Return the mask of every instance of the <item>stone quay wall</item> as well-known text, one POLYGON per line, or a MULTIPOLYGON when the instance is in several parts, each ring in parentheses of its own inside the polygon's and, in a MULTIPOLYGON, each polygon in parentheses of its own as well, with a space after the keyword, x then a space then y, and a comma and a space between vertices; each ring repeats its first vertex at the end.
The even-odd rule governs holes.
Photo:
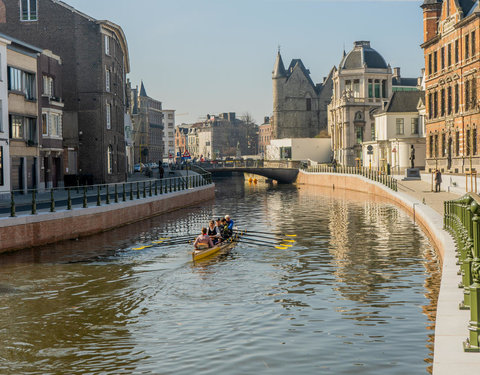
POLYGON ((196 188, 138 200, 93 207, 59 211, 57 212, 0 219, 0 253, 38 246, 65 240, 74 239, 103 232, 189 206, 213 199, 215 195, 215 185, 209 185, 196 188))

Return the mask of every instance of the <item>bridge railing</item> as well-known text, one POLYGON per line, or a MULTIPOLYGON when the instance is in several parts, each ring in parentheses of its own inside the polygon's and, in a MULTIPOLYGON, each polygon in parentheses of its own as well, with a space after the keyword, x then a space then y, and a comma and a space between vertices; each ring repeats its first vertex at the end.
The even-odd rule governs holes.
POLYGON ((373 181, 378 182, 395 191, 398 191, 398 183, 396 179, 391 176, 384 173, 384 172, 363 167, 359 168, 358 167, 338 166, 335 167, 330 165, 322 164, 317 165, 303 168, 300 169, 306 172, 313 173, 332 173, 345 174, 360 175, 373 181))
POLYGON ((35 189, 17 191, 13 190, 3 194, 9 198, 0 201, 0 212, 7 216, 14 217, 19 213, 36 215, 39 211, 54 212, 59 208, 70 210, 80 208, 86 208, 94 205, 98 206, 142 199, 208 185, 213 184, 211 173, 205 171, 201 173, 188 176, 182 176, 159 179, 153 179, 119 183, 56 188, 48 189, 40 192, 35 189))
POLYGON ((458 263, 462 280, 459 287, 463 288, 464 299, 460 304, 459 309, 470 310, 470 320, 468 328, 469 336, 463 345, 466 352, 480 352, 480 224, 480 197, 474 193, 469 193, 459 199, 445 202, 444 226, 452 235, 456 244, 458 263))
POLYGON ((196 162, 194 165, 204 168, 214 169, 217 168, 277 168, 294 169, 298 169, 302 166, 302 162, 298 161, 284 160, 250 160, 215 160, 207 162, 196 162))

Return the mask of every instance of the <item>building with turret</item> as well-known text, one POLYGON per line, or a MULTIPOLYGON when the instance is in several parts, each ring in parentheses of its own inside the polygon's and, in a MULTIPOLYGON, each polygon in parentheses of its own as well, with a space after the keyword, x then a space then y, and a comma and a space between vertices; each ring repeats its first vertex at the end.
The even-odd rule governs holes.
POLYGON ((418 79, 400 77, 400 68, 392 69, 382 56, 376 50, 372 48, 369 41, 356 41, 352 50, 348 53, 344 53, 338 68, 334 67, 333 72, 333 91, 332 100, 328 107, 328 129, 331 136, 333 157, 340 164, 346 166, 363 165, 362 143, 375 140, 375 123, 374 114, 376 110, 381 108, 389 99, 394 91, 402 91, 417 90, 418 79))
POLYGON ((427 150, 426 169, 432 171, 437 168, 443 172, 462 173, 480 169, 478 124, 480 124, 480 108, 477 95, 480 66, 480 47, 479 43, 480 11, 478 1, 468 0, 425 0, 422 6, 424 17, 424 41, 423 46, 425 59, 426 115, 427 150))
POLYGON ((271 120, 273 139, 294 138, 311 138, 317 136, 323 132, 327 134, 327 106, 330 101, 332 93, 332 73, 320 84, 315 84, 310 77, 310 72, 304 65, 300 59, 293 59, 290 65, 286 70, 279 50, 272 75, 273 85, 273 116, 271 120))

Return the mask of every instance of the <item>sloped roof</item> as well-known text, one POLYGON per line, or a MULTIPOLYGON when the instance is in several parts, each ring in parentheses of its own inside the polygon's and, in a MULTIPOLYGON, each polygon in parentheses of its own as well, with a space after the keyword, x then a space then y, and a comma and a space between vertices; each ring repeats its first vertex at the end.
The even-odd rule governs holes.
POLYGON ((476 0, 457 0, 459 4, 462 9, 464 16, 467 16, 475 3, 476 3, 476 0))
POLYGON ((402 91, 400 92, 394 92, 391 98, 386 107, 385 112, 417 112, 417 108, 420 98, 424 99, 425 95, 425 91, 402 91))
POLYGON ((283 61, 281 55, 279 50, 275 64, 274 69, 272 73, 273 74, 273 78, 277 78, 284 77, 286 76, 286 72, 283 61))
POLYGON ((393 77, 392 80, 392 85, 395 86, 407 86, 416 87, 418 84, 418 79, 416 78, 409 78, 397 77, 393 77))
POLYGON ((145 89, 143 81, 141 83, 140 96, 143 97, 148 97, 148 96, 145 89))
POLYGON ((301 70, 315 91, 318 92, 317 88, 310 76, 310 72, 304 65, 301 59, 293 59, 291 62, 289 67, 287 71, 287 79, 290 78, 290 77, 294 70, 297 65, 301 70))

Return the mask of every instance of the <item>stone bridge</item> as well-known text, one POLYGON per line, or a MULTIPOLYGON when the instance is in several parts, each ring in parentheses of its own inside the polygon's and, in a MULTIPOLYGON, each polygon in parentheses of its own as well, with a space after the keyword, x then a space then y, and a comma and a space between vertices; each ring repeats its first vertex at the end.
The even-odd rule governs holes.
POLYGON ((231 161, 218 161, 198 163, 196 165, 213 174, 213 175, 231 172, 241 172, 254 174, 263 176, 269 179, 275 180, 279 183, 286 184, 290 184, 296 182, 301 162, 283 161, 245 161, 233 160, 231 161))

